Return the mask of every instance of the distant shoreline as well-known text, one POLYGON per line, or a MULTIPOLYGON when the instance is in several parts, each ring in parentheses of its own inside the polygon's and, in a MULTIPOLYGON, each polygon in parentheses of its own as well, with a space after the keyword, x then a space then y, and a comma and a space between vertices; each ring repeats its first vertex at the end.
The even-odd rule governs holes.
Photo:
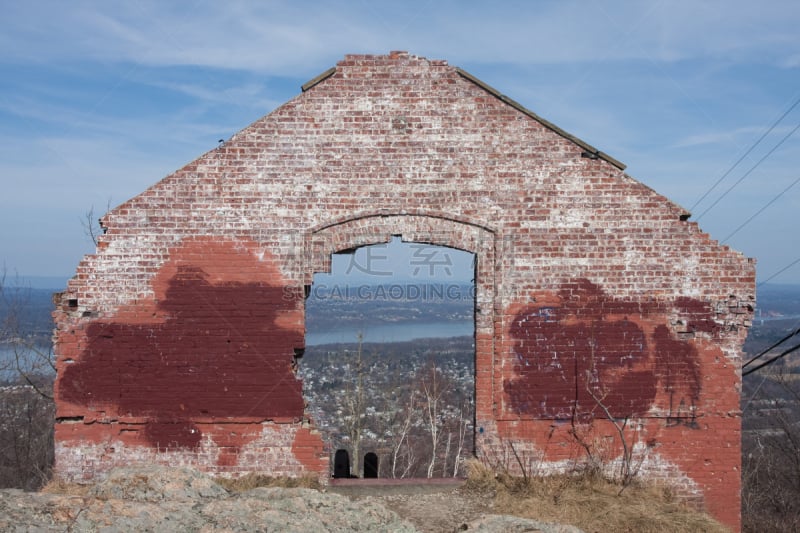
MULTIPOLYGON (((474 337, 469 335, 445 337, 434 337, 411 339, 402 341, 386 342, 364 342, 361 344, 362 350, 377 346, 385 346, 391 344, 401 345, 410 344, 428 343, 433 344, 445 344, 449 343, 458 344, 474 341, 474 337)), ((359 342, 344 342, 342 343, 332 343, 310 345, 307 347, 322 351, 348 349, 358 349, 359 342)))

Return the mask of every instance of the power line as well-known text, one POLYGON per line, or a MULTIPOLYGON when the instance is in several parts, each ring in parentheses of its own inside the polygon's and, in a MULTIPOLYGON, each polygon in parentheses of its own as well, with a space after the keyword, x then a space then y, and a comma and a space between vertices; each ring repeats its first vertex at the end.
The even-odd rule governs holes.
POLYGON ((786 350, 780 354, 773 358, 762 363, 757 366, 750 369, 742 372, 742 377, 746 376, 781 359, 787 355, 796 351, 800 349, 800 343, 786 350))
POLYGON ((745 405, 743 406, 742 411, 743 415, 746 412, 749 406, 752 402, 766 381, 768 377, 768 375, 764 375, 759 385, 755 390, 745 405))
POLYGON ((800 262, 800 258, 798 258, 772 275, 766 279, 757 284, 757 288, 763 285, 769 281, 776 277, 796 264, 800 262))
POLYGON ((787 140, 800 128, 800 122, 795 128, 794 128, 785 136, 766 154, 730 187, 695 219, 695 221, 699 221, 703 216, 722 200, 726 196, 759 166, 787 140))
POLYGON ((732 232, 721 241, 721 244, 726 244, 724 243, 744 227, 776 201, 781 197, 799 182, 800 182, 800 176, 795 181, 786 188, 745 221, 732 232))
POLYGON ((764 138, 771 133, 776 126, 800 103, 800 96, 794 102, 761 136, 709 189, 692 205, 689 211, 693 211, 731 172, 759 145, 764 138))
MULTIPOLYGON (((745 371, 747 367, 789 339, 800 334, 800 327, 795 330, 749 360, 742 367, 742 377, 761 369, 800 349, 800 343, 784 351, 775 357, 745 371)), ((712 186, 692 207, 690 212, 711 193, 761 142, 800 102, 799 97, 768 129, 712 186)), ((697 221, 715 206, 759 166, 800 128, 799 123, 718 198, 697 217, 697 221)), ((723 244, 784 195, 800 181, 799 177, 752 215, 721 241, 723 244)), ((800 258, 794 261, 757 285, 759 287, 774 278, 799 262, 800 258)))
POLYGON ((765 350, 761 352, 752 358, 743 365, 741 369, 744 369, 752 363, 760 358, 787 340, 796 335, 800 334, 800 327, 788 335, 781 339, 765 350))
MULTIPOLYGON (((770 352, 771 351, 791 338, 800 334, 799 322, 793 326, 793 330, 788 334, 773 344, 750 359, 742 365, 743 377, 764 367, 775 361, 780 359, 800 348, 800 345, 795 346, 773 358, 749 370, 745 371, 747 367, 770 352)), ((766 280, 756 285, 759 287, 768 281, 800 261, 800 258, 794 261, 776 273, 766 280)), ((755 395, 755 392, 748 402, 748 405, 755 395)))
MULTIPOLYGON (((774 358, 762 363, 756 367, 746 371, 745 370, 748 366, 767 354, 774 349, 789 339, 800 334, 800 329, 796 323, 793 331, 750 359, 742 365, 743 377, 764 367, 774 362, 799 349, 800 345, 795 346, 783 352, 774 358)), ((756 286, 759 287, 768 281, 800 261, 800 258, 794 261, 756 286)))

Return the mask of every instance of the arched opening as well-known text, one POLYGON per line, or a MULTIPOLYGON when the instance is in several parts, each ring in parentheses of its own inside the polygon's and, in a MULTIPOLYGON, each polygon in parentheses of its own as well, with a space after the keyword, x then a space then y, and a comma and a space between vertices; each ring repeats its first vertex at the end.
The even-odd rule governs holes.
POLYGON ((299 368, 308 412, 331 451, 347 450, 351 459, 350 474, 355 477, 456 477, 464 474, 464 461, 474 453, 475 410, 475 335, 476 255, 459 249, 423 243, 404 242, 397 235, 387 243, 364 246, 331 255, 331 273, 316 274, 306 299, 306 349, 299 368))

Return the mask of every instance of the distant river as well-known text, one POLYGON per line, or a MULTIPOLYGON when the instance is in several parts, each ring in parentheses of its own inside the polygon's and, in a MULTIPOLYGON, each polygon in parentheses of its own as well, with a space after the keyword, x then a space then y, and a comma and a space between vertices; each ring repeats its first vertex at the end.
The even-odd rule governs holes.
POLYGON ((389 324, 384 323, 359 327, 350 327, 321 331, 307 331, 306 338, 306 345, 316 345, 338 343, 357 343, 359 333, 363 333, 363 341, 383 343, 407 341, 424 338, 446 338, 472 335, 474 331, 474 326, 472 322, 451 322, 411 323, 389 324))
MULTIPOLYGON (((363 341, 380 343, 401 342, 424 338, 447 338, 473 335, 474 327, 472 322, 462 322, 446 321, 448 322, 409 323, 389 324, 385 323, 355 327, 350 326, 333 330, 315 331, 307 330, 306 345, 317 345, 339 343, 356 343, 358 339, 358 333, 363 333, 363 341)), ((14 353, 10 347, 0 345, 0 369, 8 365, 4 364, 13 361, 14 353)), ((7 379, 12 373, 7 374, 0 372, 0 379, 7 379)))

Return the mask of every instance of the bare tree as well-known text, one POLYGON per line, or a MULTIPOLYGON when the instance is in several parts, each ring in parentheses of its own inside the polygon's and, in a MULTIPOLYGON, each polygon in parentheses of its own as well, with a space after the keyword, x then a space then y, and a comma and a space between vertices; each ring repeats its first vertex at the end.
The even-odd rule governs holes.
POLYGON ((30 291, 22 286, 18 279, 13 284, 7 283, 5 270, 0 275, 0 346, 5 353, 0 356, 0 374, 5 379, 16 380, 20 379, 45 397, 52 399, 49 387, 42 386, 42 376, 52 376, 56 371, 52 351, 49 347, 49 338, 43 339, 30 331, 25 331, 23 320, 26 308, 29 304, 30 291))
MULTIPOLYGON (((44 397, 28 385, 7 385, 0 388, 0 487, 13 487, 31 490, 39 488, 49 479, 53 462, 53 427, 54 405, 52 401, 44 397)), ((40 391, 48 385, 41 382, 40 391)))
POLYGON ((800 380, 798 374, 789 372, 785 368, 764 376, 758 393, 747 403, 750 407, 745 413, 742 453, 743 480, 742 495, 743 527, 745 531, 800 531, 800 380))
POLYGON ((392 478, 398 477, 397 473, 400 457, 401 459, 401 450, 405 450, 405 465, 399 477, 406 477, 410 471, 413 463, 413 447, 409 446, 410 433, 415 412, 415 404, 414 406, 415 395, 413 389, 409 394, 404 409, 401 411, 402 415, 394 426, 394 430, 395 439, 392 446, 391 473, 392 478))
POLYGON ((364 377, 365 371, 363 357, 363 334, 358 333, 358 345, 355 356, 351 364, 351 379, 346 384, 344 401, 345 413, 344 421, 352 452, 352 472, 358 475, 360 471, 360 458, 362 433, 364 429, 366 413, 364 377))
POLYGON ((457 477, 463 460, 462 454, 464 450, 465 441, 467 436, 469 427, 471 423, 470 417, 467 417, 467 411, 465 408, 465 402, 463 398, 459 405, 459 415, 457 421, 457 444, 454 456, 453 468, 452 473, 452 477, 457 477))
MULTIPOLYGON (((98 245, 99 236, 105 233, 105 229, 102 224, 102 218, 98 217, 93 206, 91 206, 88 211, 85 212, 83 218, 81 219, 81 223, 85 236, 89 238, 94 245, 98 245)), ((111 198, 109 198, 106 205, 106 214, 111 208, 111 198)))
POLYGON ((451 444, 452 438, 452 431, 448 431, 447 434, 446 442, 442 460, 443 461, 442 468, 442 473, 441 477, 447 477, 447 466, 450 453, 451 444))
POLYGON ((26 330, 23 318, 29 293, 18 282, 11 286, 7 284, 4 271, 0 276, 0 487, 17 487, 31 490, 40 487, 49 477, 53 461, 53 428, 54 406, 52 399, 52 388, 54 372, 52 353, 49 349, 39 347, 40 338, 26 330))
POLYGON ((320 372, 322 379, 313 377, 315 373, 309 373, 304 377, 310 396, 309 406, 319 426, 329 438, 331 449, 347 448, 353 456, 356 464, 352 473, 360 473, 364 450, 375 452, 379 457, 379 475, 396 478, 419 477, 432 476, 458 476, 463 470, 463 459, 473 451, 468 437, 473 421, 472 399, 462 397, 471 385, 465 384, 462 391, 454 385, 461 382, 460 366, 451 370, 452 377, 432 363, 424 364, 421 355, 412 355, 406 360, 367 351, 362 343, 347 352, 332 351, 324 355, 325 365, 336 364, 336 372, 320 372))
POLYGON ((442 407, 444 396, 448 389, 447 379, 431 359, 423 368, 420 377, 420 390, 424 421, 429 438, 430 456, 427 469, 426 477, 431 478, 434 472, 443 428, 442 413, 442 407))

